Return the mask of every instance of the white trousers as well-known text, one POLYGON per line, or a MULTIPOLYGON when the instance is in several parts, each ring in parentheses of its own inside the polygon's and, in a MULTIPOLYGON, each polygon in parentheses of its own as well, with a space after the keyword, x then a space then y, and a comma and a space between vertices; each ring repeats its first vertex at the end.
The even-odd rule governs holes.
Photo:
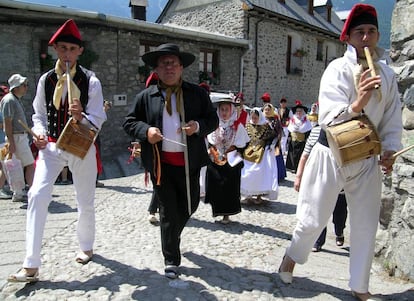
POLYGON ((80 247, 82 251, 92 250, 95 236, 95 213, 94 202, 97 170, 96 155, 96 147, 92 145, 84 159, 80 158, 65 151, 58 149, 55 143, 49 142, 44 150, 40 150, 38 159, 36 162, 35 172, 33 184, 28 193, 28 202, 26 232, 26 257, 22 267, 31 268, 38 268, 41 264, 41 260, 40 256, 43 236, 49 205, 52 199, 53 186, 57 177, 62 170, 64 166, 68 166, 72 173, 76 196, 78 212, 77 235, 80 247))
POLYGON ((306 262, 312 247, 322 230, 327 224, 334 209, 338 194, 344 187, 349 211, 350 233, 350 277, 349 286, 354 291, 363 293, 368 291, 370 271, 374 254, 376 232, 378 227, 382 184, 381 179, 381 173, 377 158, 372 158, 353 163, 341 168, 337 166, 329 148, 317 143, 312 150, 305 166, 298 198, 297 213, 298 222, 292 236, 292 241, 286 252, 295 262, 302 264, 306 262))
POLYGON ((283 134, 281 138, 281 147, 282 155, 283 155, 288 152, 287 147, 287 142, 289 134, 289 131, 287 127, 283 127, 283 134))

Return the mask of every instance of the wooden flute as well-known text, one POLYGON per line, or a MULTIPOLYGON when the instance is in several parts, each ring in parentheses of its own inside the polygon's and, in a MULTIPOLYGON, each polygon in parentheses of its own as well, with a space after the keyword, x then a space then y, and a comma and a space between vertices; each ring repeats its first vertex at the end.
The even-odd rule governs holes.
MULTIPOLYGON (((368 47, 364 47, 364 51, 367 62, 369 67, 371 71, 371 76, 374 77, 377 75, 375 70, 372 58, 370 51, 368 47)), ((379 89, 380 85, 378 84, 374 85, 375 89, 379 89)))

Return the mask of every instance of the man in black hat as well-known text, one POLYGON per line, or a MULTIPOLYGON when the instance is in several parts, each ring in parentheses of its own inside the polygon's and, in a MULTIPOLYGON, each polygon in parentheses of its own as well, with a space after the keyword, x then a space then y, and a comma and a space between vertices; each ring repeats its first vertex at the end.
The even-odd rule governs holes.
POLYGON ((357 300, 378 300, 369 293, 369 278, 375 247, 375 239, 380 212, 382 180, 381 168, 384 175, 392 172, 394 160, 393 154, 401 148, 402 123, 400 99, 395 75, 392 69, 379 60, 385 51, 377 46, 379 38, 377 15, 374 6, 363 4, 356 4, 351 11, 339 38, 348 45, 344 56, 333 61, 329 64, 321 79, 319 99, 319 122, 322 128, 321 135, 310 153, 302 178, 299 193, 297 212, 298 222, 292 236, 292 241, 280 266, 279 273, 281 280, 286 283, 292 283, 292 273, 296 263, 305 264, 313 244, 321 231, 326 225, 334 209, 338 194, 344 189, 349 210, 350 220, 350 274, 349 287, 357 300), (335 144, 327 142, 325 131, 329 125, 343 122, 359 116, 364 113, 369 118, 377 130, 382 146, 381 157, 374 156, 341 166, 334 156, 335 144), (373 67, 377 75, 372 74, 373 70, 369 68, 365 47, 373 58, 373 67))
POLYGON ((205 144, 204 137, 215 129, 218 125, 218 118, 206 91, 197 85, 182 80, 183 69, 193 63, 195 56, 190 53, 181 52, 176 44, 162 44, 154 51, 145 54, 141 57, 145 63, 153 67, 159 78, 158 84, 150 86, 138 94, 135 99, 134 104, 127 116, 123 126, 126 132, 135 140, 141 142, 141 157, 144 168, 149 171, 154 190, 159 198, 161 240, 165 266, 165 275, 170 278, 177 278, 179 274, 178 269, 181 262, 180 245, 180 235, 191 215, 198 208, 200 192, 199 177, 201 167, 206 165, 209 160, 205 144), (187 200, 186 181, 189 181, 191 200, 187 200), (188 151, 187 161, 185 154, 185 143, 188 151), (186 135, 181 135, 184 130, 186 135))

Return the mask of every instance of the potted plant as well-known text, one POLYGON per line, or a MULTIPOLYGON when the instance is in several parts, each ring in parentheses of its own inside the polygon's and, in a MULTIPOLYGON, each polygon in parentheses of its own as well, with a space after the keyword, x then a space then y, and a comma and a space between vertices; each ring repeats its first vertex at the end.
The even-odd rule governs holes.
POLYGON ((307 55, 307 52, 302 48, 298 48, 293 54, 293 56, 298 57, 303 57, 307 55))
POLYGON ((145 82, 146 79, 149 75, 151 71, 150 67, 147 65, 145 64, 138 67, 138 71, 140 82, 145 82))
POLYGON ((218 74, 219 73, 215 72, 199 71, 199 83, 204 82, 208 83, 209 84, 218 84, 219 80, 218 78, 218 74))

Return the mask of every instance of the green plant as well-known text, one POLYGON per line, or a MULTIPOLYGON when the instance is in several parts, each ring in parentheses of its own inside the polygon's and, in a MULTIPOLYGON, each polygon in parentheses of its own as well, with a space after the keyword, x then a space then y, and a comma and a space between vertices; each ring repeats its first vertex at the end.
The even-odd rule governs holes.
POLYGON ((86 49, 85 48, 82 54, 79 58, 78 60, 79 64, 88 69, 90 69, 92 64, 93 63, 99 59, 99 55, 92 50, 86 49))
POLYGON ((53 60, 51 55, 46 53, 41 53, 39 57, 40 57, 40 62, 41 72, 44 72, 49 70, 53 68, 54 66, 54 60, 53 60))
POLYGON ((302 48, 298 48, 293 54, 293 56, 298 57, 303 57, 307 55, 307 51, 306 51, 302 48))
POLYGON ((219 73, 215 72, 199 71, 199 83, 205 82, 209 84, 217 84, 219 83, 219 79, 218 74, 219 73))
POLYGON ((144 64, 146 65, 142 65, 138 67, 138 74, 144 76, 144 77, 148 77, 151 71, 151 69, 148 65, 144 64))

